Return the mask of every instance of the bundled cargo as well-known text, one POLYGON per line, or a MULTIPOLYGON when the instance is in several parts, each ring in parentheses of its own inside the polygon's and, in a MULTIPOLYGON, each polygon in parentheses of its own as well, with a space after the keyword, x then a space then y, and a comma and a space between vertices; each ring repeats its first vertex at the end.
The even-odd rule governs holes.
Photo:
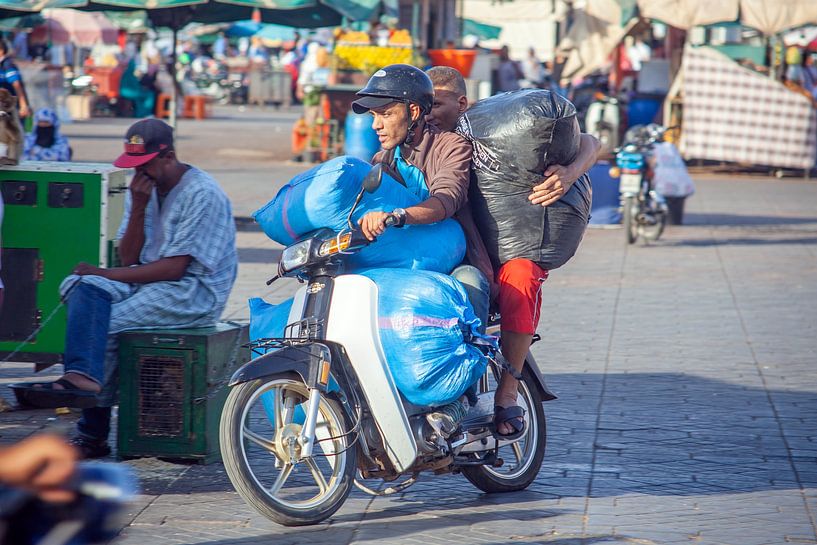
MULTIPOLYGON (((487 361, 482 352, 468 341, 475 338, 491 340, 478 332, 480 321, 475 315, 462 285, 450 276, 426 271, 412 271, 404 269, 371 269, 363 273, 378 285, 378 310, 380 337, 386 358, 397 388, 409 402, 422 406, 438 406, 455 400, 485 372, 487 361)), ((287 301, 279 305, 271 305, 257 299, 250 302, 251 314, 250 336, 252 340, 263 337, 279 337, 283 335, 292 301, 287 301)))
POLYGON ((473 160, 476 184, 472 182, 470 195, 474 216, 494 265, 498 267, 513 258, 527 258, 550 270, 559 267, 573 256, 583 235, 590 214, 591 190, 589 176, 583 175, 559 201, 547 207, 532 204, 528 199, 533 187, 543 182, 545 169, 552 164, 569 165, 577 157, 580 145, 580 131, 574 106, 570 101, 550 91, 535 89, 500 94, 480 101, 460 117, 456 131, 472 143, 474 150, 473 160))
MULTIPOLYGON (((363 179, 372 167, 369 163, 353 157, 341 156, 317 166, 295 177, 281 189, 273 200, 252 215, 270 238, 281 244, 290 245, 306 234, 318 228, 328 228, 338 231, 348 228, 347 217, 361 188, 363 179)), ((347 260, 347 270, 353 271, 376 267, 402 268, 433 271, 448 273, 462 261, 465 253, 465 237, 459 224, 453 218, 429 225, 410 225, 400 229, 388 229, 372 244, 347 260)), ((384 174, 380 187, 373 194, 365 193, 352 219, 354 223, 367 213, 373 211, 391 211, 396 208, 407 208, 419 203, 419 199, 396 180, 384 174)))

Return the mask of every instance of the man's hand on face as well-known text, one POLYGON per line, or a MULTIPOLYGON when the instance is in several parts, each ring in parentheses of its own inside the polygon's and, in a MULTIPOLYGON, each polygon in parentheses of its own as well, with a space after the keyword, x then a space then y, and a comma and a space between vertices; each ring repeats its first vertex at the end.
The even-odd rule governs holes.
POLYGON ((84 262, 80 262, 73 270, 73 274, 82 276, 87 275, 95 275, 99 276, 106 277, 107 269, 96 267, 84 262))
POLYGON ((155 186, 155 181, 143 171, 137 171, 132 180, 130 186, 132 201, 133 206, 146 207, 155 186))
POLYGON ((549 206, 561 198, 570 188, 582 173, 575 173, 570 166, 555 165, 551 165, 544 172, 545 179, 541 184, 534 186, 531 193, 528 198, 532 204, 538 204, 542 206, 549 206))
POLYGON ((358 221, 358 223, 364 235, 369 241, 372 241, 386 230, 385 221, 389 214, 384 212, 370 212, 358 221))

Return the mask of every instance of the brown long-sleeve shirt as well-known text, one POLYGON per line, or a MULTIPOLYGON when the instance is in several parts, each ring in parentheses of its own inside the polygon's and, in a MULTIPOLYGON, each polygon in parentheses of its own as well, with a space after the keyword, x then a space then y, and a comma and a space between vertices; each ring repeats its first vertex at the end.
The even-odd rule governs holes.
MULTIPOLYGON (((416 144, 401 147, 401 155, 409 163, 423 171, 430 195, 429 199, 437 199, 445 211, 446 218, 453 217, 460 223, 466 238, 466 258, 470 264, 478 268, 493 286, 494 275, 489 256, 473 218, 471 208, 468 202, 468 194, 471 171, 472 146, 467 140, 452 132, 443 132, 436 127, 423 123, 421 128, 420 139, 416 144)), ((388 161, 388 152, 380 151, 373 157, 373 163, 388 161)))

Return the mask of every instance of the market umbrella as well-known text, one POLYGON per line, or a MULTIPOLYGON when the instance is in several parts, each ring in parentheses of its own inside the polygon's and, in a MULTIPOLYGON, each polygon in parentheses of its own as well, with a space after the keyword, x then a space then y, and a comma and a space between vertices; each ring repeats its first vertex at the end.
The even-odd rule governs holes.
MULTIPOLYGON (((774 35, 783 31, 812 23, 817 23, 817 0, 717 0, 637 0, 638 12, 642 17, 658 20, 674 27, 683 29, 723 22, 739 22, 745 26, 753 28, 768 36, 774 35)), ((619 0, 625 2, 631 0, 619 0)))
POLYGON ((280 46, 287 42, 293 42, 295 39, 295 29, 291 27, 273 24, 266 24, 254 35, 261 39, 264 44, 270 47, 280 46))
POLYGON ((462 22, 462 35, 474 35, 481 40, 495 40, 499 38, 502 31, 502 27, 476 21, 465 17, 462 22))
MULTIPOLYGON (((178 31, 190 22, 227 22, 253 19, 253 12, 258 9, 261 21, 303 28, 313 28, 338 25, 346 18, 353 20, 367 19, 382 11, 390 15, 397 15, 399 0, 46 0, 47 7, 58 7, 77 8, 88 11, 147 9, 149 18, 155 26, 170 28, 173 32, 173 45, 172 54, 175 80, 175 63, 177 36, 178 31)), ((176 121, 176 89, 174 85, 170 111, 170 124, 175 127, 176 121)))
POLYGON ((45 24, 45 19, 38 14, 30 14, 28 15, 18 16, 0 19, 0 31, 5 31, 9 32, 17 30, 24 30, 29 31, 40 25, 45 24))
POLYGON ((40 11, 49 4, 53 0, 0 0, 0 19, 24 15, 27 13, 35 13, 40 11))
POLYGON ((44 19, 44 24, 35 28, 31 34, 32 42, 48 42, 60 45, 71 43, 81 47, 91 47, 98 43, 115 44, 117 40, 118 30, 102 13, 94 12, 84 12, 68 9, 49 9, 42 12, 44 19))
POLYGON ((756 29, 768 36, 790 29, 810 24, 817 24, 817 0, 777 0, 773 2, 766 0, 740 0, 740 22, 746 26, 756 29))
POLYGON ((639 14, 644 18, 655 19, 674 27, 681 29, 685 29, 722 22, 737 21, 739 13, 739 0, 637 0, 639 14))
POLYGON ((563 78, 572 78, 583 77, 604 66, 608 61, 611 53, 637 22, 637 18, 631 18, 622 26, 622 7, 614 0, 588 0, 585 9, 574 12, 574 19, 565 37, 559 44, 557 50, 567 57, 561 73, 563 78))

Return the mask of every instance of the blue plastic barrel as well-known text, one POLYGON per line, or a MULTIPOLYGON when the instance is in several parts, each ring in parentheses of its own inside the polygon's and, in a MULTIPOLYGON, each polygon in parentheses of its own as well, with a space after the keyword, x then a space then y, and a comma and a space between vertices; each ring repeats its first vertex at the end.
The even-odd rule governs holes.
POLYGON ((380 143, 376 133, 372 126, 373 117, 370 113, 358 114, 351 111, 346 115, 345 126, 345 130, 344 151, 345 155, 349 155, 366 161, 370 161, 375 153, 380 150, 380 143))
POLYGON ((601 160, 593 166, 589 173, 593 190, 590 225, 613 225, 621 222, 621 215, 619 209, 620 200, 619 195, 619 178, 612 178, 609 173, 610 163, 601 160))
POLYGON ((661 106, 662 102, 661 98, 647 97, 634 97, 630 102, 628 106, 628 127, 639 125, 645 125, 653 122, 661 106))

